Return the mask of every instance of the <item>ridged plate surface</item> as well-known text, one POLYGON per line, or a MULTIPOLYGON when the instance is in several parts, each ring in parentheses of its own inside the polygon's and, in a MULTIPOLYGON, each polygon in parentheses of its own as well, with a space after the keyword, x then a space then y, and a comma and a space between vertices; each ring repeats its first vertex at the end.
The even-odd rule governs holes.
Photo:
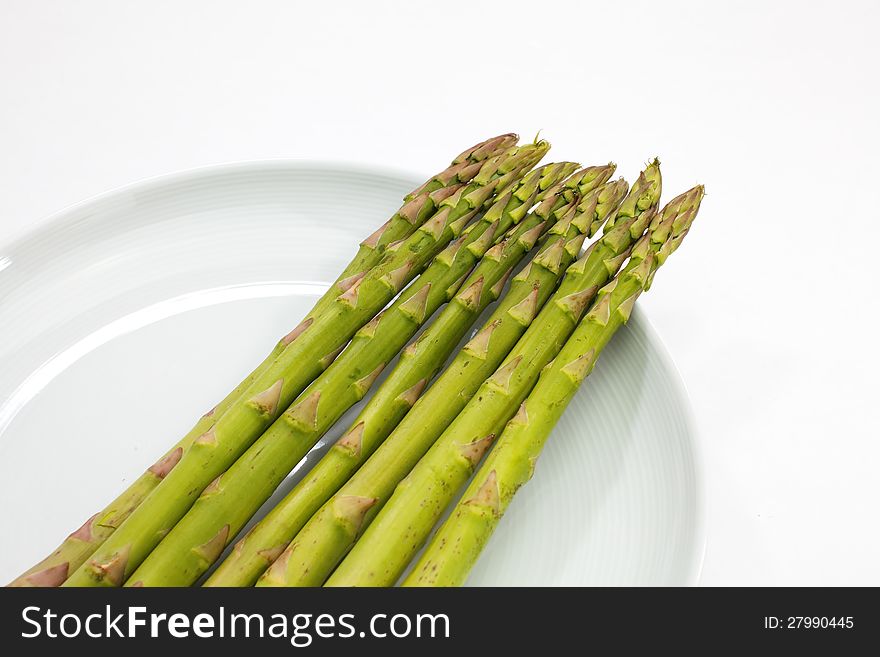
MULTIPOLYGON (((21 241, 0 249, 0 497, 4 502, 4 536, 0 580, 7 581, 46 552, 133 479, 263 358, 278 337, 295 325, 352 254, 358 242, 384 221, 418 180, 409 174, 348 165, 274 161, 209 168, 160 178, 115 191, 61 213, 21 241)), ((638 312, 612 344, 554 432, 532 482, 521 491, 469 580, 477 585, 692 584, 697 579, 704 546, 698 450, 688 402, 676 372, 644 316, 638 312)), ((326 437, 338 437, 351 413, 326 437)))

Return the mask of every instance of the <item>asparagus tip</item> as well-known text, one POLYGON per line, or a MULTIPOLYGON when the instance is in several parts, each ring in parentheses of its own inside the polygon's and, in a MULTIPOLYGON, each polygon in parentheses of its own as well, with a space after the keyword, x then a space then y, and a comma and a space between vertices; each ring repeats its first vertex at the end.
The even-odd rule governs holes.
POLYGON ((654 158, 639 175, 629 194, 620 207, 619 212, 620 216, 632 217, 657 205, 659 201, 662 189, 662 178, 658 158, 654 158))
POLYGON ((482 141, 470 147, 462 152, 453 160, 453 164, 469 161, 484 159, 489 156, 496 154, 497 151, 506 149, 516 144, 519 140, 519 136, 515 133, 505 133, 482 141))

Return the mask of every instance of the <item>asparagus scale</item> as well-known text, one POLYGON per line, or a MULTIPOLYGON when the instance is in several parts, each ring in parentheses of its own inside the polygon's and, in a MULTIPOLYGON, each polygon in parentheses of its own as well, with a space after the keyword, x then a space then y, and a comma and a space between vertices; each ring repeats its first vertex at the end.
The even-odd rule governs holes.
POLYGON ((591 373, 601 351, 620 327, 628 321, 636 300, 650 285, 657 269, 679 245, 689 230, 704 194, 703 186, 698 186, 671 201, 655 219, 648 233, 633 250, 632 258, 623 272, 600 292, 600 300, 580 324, 552 364, 541 374, 537 384, 504 431, 450 516, 437 532, 403 583, 404 586, 457 586, 463 583, 517 491, 531 479, 539 456, 552 430, 585 378, 591 373))

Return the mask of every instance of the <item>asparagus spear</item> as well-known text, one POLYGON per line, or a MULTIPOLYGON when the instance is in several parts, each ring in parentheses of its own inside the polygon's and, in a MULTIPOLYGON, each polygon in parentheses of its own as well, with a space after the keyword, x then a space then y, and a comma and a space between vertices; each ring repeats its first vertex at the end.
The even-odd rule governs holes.
POLYGON ((404 582, 403 586, 457 586, 463 583, 515 494, 533 475, 536 462, 549 435, 584 379, 590 374, 601 351, 619 327, 627 322, 637 297, 647 289, 657 269, 678 246, 689 230, 698 210, 704 191, 701 185, 672 200, 653 221, 648 233, 634 249, 629 264, 612 282, 600 291, 600 300, 579 325, 556 359, 540 376, 537 384, 503 433, 450 516, 437 532, 404 582))
MULTIPOLYGON (((206 582, 206 586, 249 586, 253 583, 314 512, 336 491, 400 421, 413 404, 432 376, 439 370, 468 328, 492 298, 498 296, 510 271, 506 263, 518 261, 532 245, 537 235, 555 222, 555 217, 577 202, 577 196, 571 195, 572 201, 566 200, 573 188, 583 193, 606 181, 613 173, 613 166, 586 168, 549 193, 538 208, 512 229, 505 240, 493 247, 471 276, 471 281, 483 280, 483 289, 491 289, 491 295, 482 294, 480 304, 452 303, 420 337, 403 352, 400 362, 340 440, 293 490, 237 544, 232 553, 206 582), (501 277, 484 275, 490 269, 507 272, 501 277)), ((544 175, 545 186, 553 181, 544 175)))
MULTIPOLYGON (((490 445, 534 385, 542 368, 555 357, 579 321, 584 309, 601 285, 617 272, 623 258, 607 264, 597 256, 599 249, 593 248, 587 255, 570 267, 556 295, 555 302, 547 305, 494 374, 483 383, 475 396, 398 486, 386 504, 327 581, 327 586, 389 586, 395 583, 461 485, 465 483, 490 445)), ((637 206, 640 201, 650 205, 634 222, 636 235, 641 235, 648 223, 657 199, 650 185, 647 198, 630 203, 637 206)), ((625 241, 632 239, 633 226, 622 220, 615 223, 625 241)), ((610 240, 613 230, 594 246, 610 240)))
MULTIPOLYGON (((288 473, 345 411, 362 398, 384 367, 433 313, 455 294, 453 306, 476 309, 491 300, 493 288, 522 255, 511 250, 496 252, 497 256, 488 258, 467 278, 470 271, 492 244, 502 229, 511 227, 535 201, 541 181, 553 183, 577 165, 547 165, 529 174, 523 181, 501 196, 485 215, 442 253, 398 301, 355 335, 353 341, 331 366, 298 397, 291 408, 203 493, 190 510, 133 574, 130 582, 146 586, 184 585, 193 583, 213 562, 227 543, 265 501, 288 473)), ((524 238, 534 243, 539 236, 534 232, 524 238)), ((417 381, 413 381, 398 394, 405 394, 417 381)))
MULTIPOLYGON (((174 467, 195 439, 210 429, 213 424, 273 362, 295 336, 295 331, 278 342, 267 358, 218 404, 201 418, 187 434, 115 499, 66 538, 56 550, 11 582, 9 586, 58 586, 100 546, 174 467)), ((453 194, 476 175, 485 160, 495 157, 514 145, 519 138, 513 134, 504 134, 481 142, 464 151, 442 172, 433 176, 414 192, 406 196, 404 205, 381 227, 361 244, 358 252, 329 290, 314 306, 308 317, 313 317, 328 309, 335 297, 344 292, 349 284, 378 263, 388 245, 408 236, 436 210, 439 203, 453 194)))
MULTIPOLYGON (((336 299, 332 310, 310 319, 270 367, 263 372, 205 434, 195 440, 174 468, 115 532, 64 584, 71 586, 119 586, 183 515, 206 486, 230 466, 320 372, 327 367, 356 331, 383 307, 457 235, 496 191, 520 178, 548 149, 546 141, 510 150, 486 162, 470 183, 442 202, 440 210, 408 238, 389 250, 380 263, 336 299)), ((406 302, 414 293, 407 290, 401 297, 406 302)))
MULTIPOLYGON (((478 388, 520 338, 553 291, 567 264, 576 257, 586 233, 598 230, 618 205, 626 191, 626 183, 621 182, 605 185, 583 199, 575 213, 556 225, 545 249, 515 278, 510 292, 483 328, 459 354, 448 369, 418 402, 397 428, 342 488, 313 516, 259 581, 257 585, 321 585, 392 493, 394 488, 474 395, 478 388)), ((555 331, 559 318, 554 314, 548 315, 546 306, 541 313, 543 330, 555 331)), ((576 295, 567 301, 576 305, 580 298, 576 295)))

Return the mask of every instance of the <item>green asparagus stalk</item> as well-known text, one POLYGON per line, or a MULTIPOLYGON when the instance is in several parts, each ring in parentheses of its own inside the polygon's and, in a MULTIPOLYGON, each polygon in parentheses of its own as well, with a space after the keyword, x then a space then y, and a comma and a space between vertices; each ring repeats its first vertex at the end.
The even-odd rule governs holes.
POLYGON ((629 243, 646 229, 657 200, 653 186, 649 186, 646 198, 636 199, 626 206, 644 203, 650 206, 636 218, 614 221, 618 234, 613 228, 584 257, 569 268, 552 303, 545 307, 501 365, 482 385, 474 397, 397 487, 386 504, 327 581, 327 586, 389 586, 395 583, 455 494, 470 476, 484 454, 534 385, 542 368, 555 357, 578 323, 585 308, 598 290, 618 269, 623 258, 619 257, 608 262, 598 247, 620 235, 620 240, 629 243))
MULTIPOLYGON (((251 586, 306 521, 349 477, 401 420, 411 407, 434 374, 439 370, 468 328, 489 302, 490 295, 482 294, 480 304, 452 303, 419 338, 403 352, 400 362, 342 437, 283 500, 237 544, 235 549, 207 581, 205 586, 251 586)), ((555 222, 555 217, 577 202, 576 194, 567 202, 571 181, 564 185, 558 185, 532 214, 521 221, 502 242, 493 247, 471 276, 472 281, 483 281, 482 289, 491 289, 491 299, 498 296, 511 269, 505 263, 517 261, 530 249, 537 235, 555 222), (485 274, 490 269, 507 272, 503 276, 485 274)), ((588 168, 571 177, 580 183, 575 189, 579 194, 603 183, 612 175, 613 166, 588 168)), ((552 181, 549 176, 542 176, 543 188, 552 181)), ((502 207, 503 197, 494 207, 502 207)))
POLYGON ((698 210, 704 191, 701 185, 671 201, 654 220, 648 232, 634 249, 630 261, 621 273, 599 293, 600 300, 581 322, 556 359, 540 376, 537 384, 504 431, 450 516, 435 535, 409 575, 403 580, 403 586, 457 586, 463 583, 515 494, 533 475, 536 462, 552 430, 584 379, 590 374, 601 351, 615 333, 629 318, 636 299, 647 289, 657 269, 678 246, 689 230, 698 210))
MULTIPOLYGON (((296 464, 345 411, 362 398, 385 366, 438 308, 453 298, 453 307, 476 310, 491 301, 494 287, 522 255, 512 250, 496 252, 467 276, 497 238, 501 229, 513 227, 537 199, 541 181, 551 184, 577 165, 560 164, 541 167, 501 196, 483 217, 467 229, 460 239, 450 245, 393 305, 355 335, 351 343, 337 359, 249 449, 244 455, 203 492, 190 510, 133 574, 129 583, 146 586, 190 585, 211 566, 226 544, 266 500, 296 464)), ((538 236, 536 231, 523 237, 534 244, 538 236)), ((414 381, 398 394, 413 393, 414 381)))
MULTIPOLYGON (((626 183, 622 181, 605 185, 585 197, 574 212, 555 225, 544 249, 513 281, 510 291, 485 325, 457 356, 450 366, 416 404, 387 439, 340 490, 311 518, 282 554, 258 581, 258 585, 310 586, 322 584, 350 548, 400 481, 474 395, 481 384, 520 338, 553 291, 566 266, 577 256, 586 234, 597 231, 618 205, 626 192, 626 183)), ((569 302, 579 302, 576 295, 569 302)))
MULTIPOLYGON (((263 371, 267 369, 295 336, 295 331, 281 339, 263 362, 220 402, 200 419, 186 435, 105 508, 91 517, 78 529, 67 537, 56 550, 11 582, 9 586, 58 586, 94 552, 150 493, 176 464, 195 439, 210 429, 216 419, 228 409, 263 371)), ((513 134, 504 134, 484 141, 466 150, 454 159, 448 168, 428 180, 414 193, 407 195, 404 205, 388 221, 361 244, 358 252, 339 277, 311 311, 308 317, 313 317, 328 309, 334 299, 363 274, 378 263, 388 245, 407 237, 436 211, 439 203, 453 194, 476 175, 485 160, 495 157, 516 144, 518 137, 513 134)))
MULTIPOLYGON (((509 150, 485 163, 470 183, 442 202, 440 210, 409 237, 388 250, 378 265, 336 298, 332 310, 308 320, 270 367, 263 372, 205 434, 195 440, 174 468, 115 532, 64 584, 70 586, 119 586, 185 513, 205 487, 230 466, 277 417, 333 360, 352 335, 381 309, 451 241, 462 232, 465 226, 496 192, 518 179, 542 157, 548 147, 545 141, 509 150)), ((402 299, 407 300, 413 293, 404 292, 402 299)))

